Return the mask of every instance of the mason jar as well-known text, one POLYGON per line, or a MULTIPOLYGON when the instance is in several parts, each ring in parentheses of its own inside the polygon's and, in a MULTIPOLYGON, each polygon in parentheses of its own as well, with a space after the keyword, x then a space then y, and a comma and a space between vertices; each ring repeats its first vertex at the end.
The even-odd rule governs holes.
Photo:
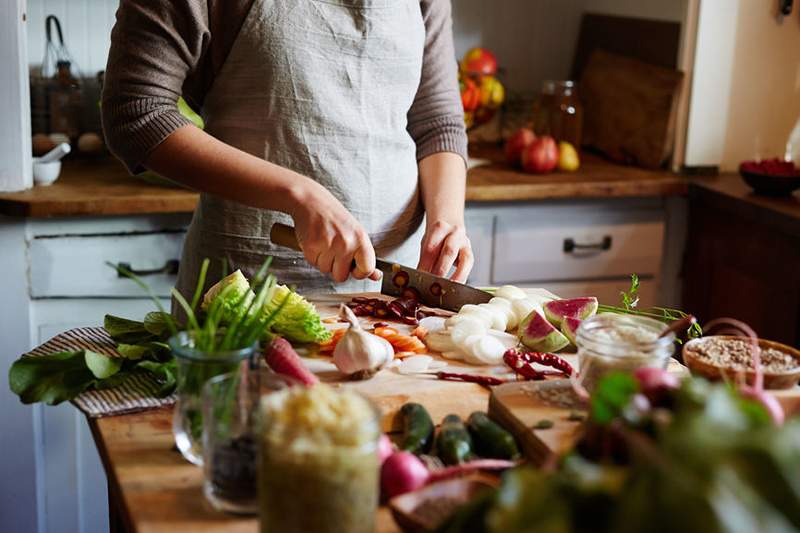
POLYGON ((256 351, 257 343, 249 347, 232 351, 208 352, 196 348, 195 337, 192 332, 181 332, 169 339, 168 343, 176 358, 177 366, 177 383, 176 390, 177 398, 173 415, 173 432, 177 448, 187 460, 196 465, 202 465, 202 431, 203 427, 202 400, 202 388, 209 379, 238 369, 242 361, 251 358, 256 351))
POLYGON ((584 320, 579 327, 576 339, 579 363, 579 375, 575 381, 590 393, 604 375, 616 372, 632 373, 635 369, 652 367, 665 369, 674 352, 675 335, 671 332, 661 337, 667 326, 662 322, 648 317, 623 314, 603 313, 584 320))

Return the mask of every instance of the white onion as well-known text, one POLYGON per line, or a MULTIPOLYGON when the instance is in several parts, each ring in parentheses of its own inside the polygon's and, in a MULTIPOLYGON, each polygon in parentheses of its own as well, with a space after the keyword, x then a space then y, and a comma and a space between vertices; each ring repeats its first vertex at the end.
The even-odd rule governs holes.
POLYGON ((419 373, 427 371, 431 362, 433 361, 433 357, 426 355, 416 355, 404 359, 398 368, 398 372, 402 374, 408 374, 419 373))
POLYGON ((419 321, 419 325, 429 332, 427 333, 433 333, 445 329, 445 318, 437 316, 429 316, 423 318, 419 321))
POLYGON ((458 347, 469 335, 476 334, 484 334, 488 329, 487 325, 484 322, 477 319, 465 319, 460 321, 450 330, 453 343, 458 347))
POLYGON ((542 309, 535 304, 535 303, 530 300, 526 299, 519 299, 512 302, 512 307, 517 318, 517 322, 522 322, 534 309, 538 310, 542 309))
POLYGON ((507 321, 506 313, 497 306, 494 306, 487 303, 479 304, 479 308, 488 313, 492 320, 490 327, 495 330, 506 331, 507 321))
POLYGON ((456 347, 452 340, 451 333, 447 330, 441 330, 439 331, 429 332, 424 338, 425 345, 432 351, 441 353, 454 350, 456 347))
POLYGON ((495 296, 508 299, 513 300, 519 299, 527 297, 527 293, 521 289, 515 286, 509 285, 505 285, 495 290, 495 296))

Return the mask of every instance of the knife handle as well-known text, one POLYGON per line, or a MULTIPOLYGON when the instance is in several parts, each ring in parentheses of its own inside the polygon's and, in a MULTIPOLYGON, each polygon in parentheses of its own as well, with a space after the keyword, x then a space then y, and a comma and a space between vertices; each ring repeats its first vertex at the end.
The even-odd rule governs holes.
POLYGON ((293 227, 280 223, 274 223, 270 232, 270 240, 275 244, 297 251, 302 251, 302 250, 293 227))

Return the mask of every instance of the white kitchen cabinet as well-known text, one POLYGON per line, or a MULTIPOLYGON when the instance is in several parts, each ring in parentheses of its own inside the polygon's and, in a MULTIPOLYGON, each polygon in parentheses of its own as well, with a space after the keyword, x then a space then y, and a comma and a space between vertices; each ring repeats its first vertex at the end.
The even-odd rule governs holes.
POLYGON ((683 226, 669 222, 670 212, 665 199, 623 199, 486 204, 477 202, 468 204, 465 218, 476 259, 470 283, 480 286, 513 285, 544 288, 563 297, 596 295, 601 303, 620 304, 620 291, 628 289, 632 272, 641 277, 640 301, 642 306, 654 305, 665 299, 670 302, 675 301, 668 292, 675 291, 675 282, 662 283, 661 270, 679 262, 679 251, 667 246, 667 231, 683 231, 683 226))
MULTIPOLYGON (((5 274, 0 283, 0 292, 6 296, 0 322, 0 336, 3 340, 2 365, 3 375, 7 375, 8 366, 22 353, 64 331, 75 327, 101 325, 106 313, 138 320, 155 307, 139 287, 106 264, 123 264, 142 275, 165 306, 169 306, 169 291, 173 284, 189 214, 75 219, 30 219, 0 218, 0 270, 5 274)), ((108 530, 107 488, 105 475, 84 415, 70 404, 22 406, 4 385, 1 399, 9 408, 1 411, 3 453, 0 457, 0 471, 24 470, 23 475, 35 482, 33 490, 26 486, 26 496, 4 498, 0 499, 0 524, 21 525, 5 531, 73 532, 90 533, 108 530)))

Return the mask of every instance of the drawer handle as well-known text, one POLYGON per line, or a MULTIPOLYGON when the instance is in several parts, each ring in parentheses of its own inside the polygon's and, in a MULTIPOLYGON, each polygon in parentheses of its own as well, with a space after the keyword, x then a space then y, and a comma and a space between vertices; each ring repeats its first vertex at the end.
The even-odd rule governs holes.
POLYGON ((612 248, 612 236, 604 236, 601 242, 584 244, 576 243, 574 239, 570 238, 564 239, 563 246, 563 251, 566 253, 572 253, 577 250, 591 250, 606 251, 612 248))
POLYGON ((163 274, 170 275, 176 275, 178 272, 179 264, 179 260, 175 259, 165 261, 167 262, 161 268, 151 269, 144 269, 138 270, 132 268, 130 263, 122 262, 118 262, 118 277, 126 277, 125 271, 138 276, 146 276, 163 274))

